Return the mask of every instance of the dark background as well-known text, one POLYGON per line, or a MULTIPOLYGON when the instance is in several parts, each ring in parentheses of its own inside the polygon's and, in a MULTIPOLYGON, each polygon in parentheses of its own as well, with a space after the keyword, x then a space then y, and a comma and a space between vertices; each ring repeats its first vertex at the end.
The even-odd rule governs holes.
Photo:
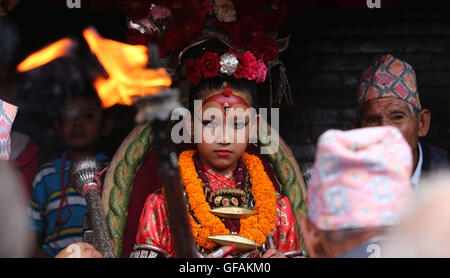
POLYGON ((281 123, 280 132, 293 150, 299 162, 313 162, 317 138, 328 129, 350 129, 349 120, 356 115, 354 110, 356 99, 356 91, 361 73, 376 57, 389 53, 411 64, 416 72, 419 94, 423 108, 429 108, 432 116, 430 133, 424 140, 449 151, 450 145, 450 7, 438 1, 421 1, 407 0, 395 5, 369 10, 336 9, 330 12, 308 13, 301 13, 290 22, 293 32, 291 45, 281 58, 285 63, 293 91, 295 107, 281 110, 281 123))
MULTIPOLYGON (((314 159, 316 139, 327 129, 348 129, 350 120, 355 114, 354 110, 357 86, 361 72, 378 56, 388 53, 405 60, 416 70, 420 98, 423 106, 431 110, 432 118, 431 130, 425 140, 448 151, 450 147, 450 9, 439 1, 425 1, 403 0, 391 5, 382 0, 382 9, 359 9, 366 0, 356 1, 353 8, 338 3, 352 1, 324 0, 307 0, 309 6, 292 18, 282 32, 292 34, 290 48, 280 55, 285 64, 292 89, 295 106, 281 105, 280 133, 290 146, 300 164, 311 163, 314 159)), ((102 36, 117 40, 124 41, 124 34, 127 28, 124 15, 118 8, 118 1, 82 1, 82 9, 67 9, 65 1, 25 0, 7 17, 18 26, 21 42, 17 57, 18 62, 40 48, 65 36, 78 36, 87 25, 95 26, 102 36)), ((27 111, 22 108, 22 116, 13 128, 27 133, 42 149, 41 160, 47 160, 59 155, 64 148, 55 136, 50 122, 39 117, 27 118, 27 111)), ((133 111, 118 107, 116 113, 117 117, 115 133, 105 142, 104 149, 110 156, 133 127, 133 111)), ((32 103, 36 107, 42 104, 32 103)))

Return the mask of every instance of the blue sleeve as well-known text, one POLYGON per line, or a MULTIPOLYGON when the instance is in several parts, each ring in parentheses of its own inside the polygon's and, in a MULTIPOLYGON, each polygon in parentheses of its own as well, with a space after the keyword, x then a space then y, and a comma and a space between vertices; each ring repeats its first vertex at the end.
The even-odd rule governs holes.
POLYGON ((29 224, 29 228, 36 231, 40 232, 45 230, 44 217, 44 210, 46 206, 47 200, 46 191, 47 193, 45 181, 46 181, 44 174, 44 168, 37 173, 37 174, 33 181, 31 194, 31 198, 29 206, 27 210, 27 216, 29 224))

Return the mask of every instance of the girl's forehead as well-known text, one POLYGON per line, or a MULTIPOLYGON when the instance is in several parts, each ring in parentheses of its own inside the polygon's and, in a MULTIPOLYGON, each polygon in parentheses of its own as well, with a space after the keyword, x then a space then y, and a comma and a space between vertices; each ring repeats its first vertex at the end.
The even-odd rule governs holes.
POLYGON ((239 94, 239 92, 233 91, 228 87, 220 91, 214 92, 211 94, 206 95, 203 99, 202 103, 202 107, 206 107, 211 104, 216 104, 220 110, 227 114, 230 109, 235 109, 239 107, 246 109, 251 107, 249 102, 244 95, 239 94))
MULTIPOLYGON (((251 105, 253 100, 251 94, 248 90, 241 90, 231 89, 234 95, 236 95, 240 97, 246 101, 249 105, 251 105)), ((204 90, 199 93, 201 94, 199 94, 203 103, 213 96, 219 94, 224 90, 220 88, 219 89, 209 90, 204 90)))
MULTIPOLYGON (((201 106, 201 112, 204 114, 214 114, 212 110, 216 110, 218 112, 220 111, 221 114, 224 113, 224 107, 220 103, 213 101, 209 101, 201 106)), ((234 104, 231 108, 230 106, 229 111, 231 111, 230 109, 233 109, 236 116, 240 116, 242 114, 246 115, 246 113, 245 113, 249 107, 248 106, 241 103, 236 103, 238 104, 234 104), (244 113, 239 113, 242 111, 244 113)), ((200 109, 198 109, 197 112, 200 112, 200 109)))

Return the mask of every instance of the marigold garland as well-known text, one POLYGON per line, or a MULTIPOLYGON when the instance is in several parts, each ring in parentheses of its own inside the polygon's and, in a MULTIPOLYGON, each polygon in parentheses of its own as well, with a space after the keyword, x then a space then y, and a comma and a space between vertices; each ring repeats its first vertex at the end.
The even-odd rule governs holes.
MULTIPOLYGON (((256 156, 245 153, 241 156, 250 176, 250 181, 252 185, 252 191, 255 201, 255 210, 258 214, 241 220, 240 236, 250 239, 261 245, 264 243, 268 235, 272 232, 275 227, 276 217, 276 193, 272 183, 265 171, 260 159, 256 156)), ((231 234, 219 218, 210 212, 211 208, 207 202, 203 191, 201 179, 198 177, 193 160, 193 156, 196 152, 194 149, 182 152, 179 158, 179 167, 182 181, 185 187, 189 199, 190 207, 194 214, 200 224, 199 226, 189 213, 190 222, 193 235, 197 243, 202 247, 208 249, 214 248, 216 244, 208 239, 209 236, 227 234, 231 234)))

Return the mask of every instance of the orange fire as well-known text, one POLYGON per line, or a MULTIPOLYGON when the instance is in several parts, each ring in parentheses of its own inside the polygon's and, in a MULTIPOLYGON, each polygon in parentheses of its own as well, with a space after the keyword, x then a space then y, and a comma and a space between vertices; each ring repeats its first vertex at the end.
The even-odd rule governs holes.
POLYGON ((83 33, 84 37, 88 43, 92 52, 96 55, 99 61, 109 76, 107 79, 100 77, 95 81, 95 86, 104 108, 110 107, 116 104, 133 105, 132 96, 141 96, 158 94, 162 89, 170 86, 172 81, 170 76, 164 68, 152 69, 146 68, 148 61, 148 50, 146 46, 138 45, 130 45, 115 41, 103 38, 92 28, 88 28, 83 33))
POLYGON ((28 57, 22 62, 18 65, 17 70, 19 72, 23 72, 31 70, 37 68, 46 64, 56 59, 66 55, 70 50, 74 44, 73 40, 66 38, 64 38, 39 51, 32 54, 28 57))

